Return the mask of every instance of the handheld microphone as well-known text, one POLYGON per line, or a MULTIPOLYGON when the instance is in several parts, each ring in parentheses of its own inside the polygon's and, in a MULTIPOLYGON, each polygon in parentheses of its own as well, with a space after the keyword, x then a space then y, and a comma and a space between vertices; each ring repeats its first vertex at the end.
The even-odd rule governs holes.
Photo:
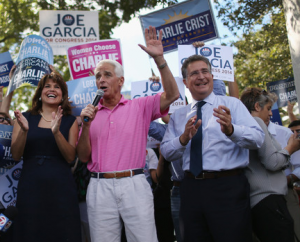
MULTIPOLYGON (((96 93, 96 95, 92 103, 93 106, 97 106, 101 98, 104 94, 104 91, 102 89, 98 89, 96 93)), ((88 122, 89 121, 89 117, 85 116, 84 119, 85 122, 88 122)))
POLYGON ((3 215, 1 212, 0 217, 0 231, 1 233, 5 233, 10 227, 13 221, 17 215, 18 212, 16 207, 12 206, 10 206, 4 211, 3 215))

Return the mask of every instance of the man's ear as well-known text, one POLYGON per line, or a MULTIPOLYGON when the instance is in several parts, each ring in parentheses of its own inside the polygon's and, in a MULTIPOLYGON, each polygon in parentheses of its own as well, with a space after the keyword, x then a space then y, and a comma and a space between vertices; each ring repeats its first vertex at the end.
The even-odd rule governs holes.
POLYGON ((256 102, 254 106, 256 112, 257 110, 257 112, 261 111, 261 107, 260 107, 258 102, 256 102))
POLYGON ((186 88, 188 88, 187 83, 187 81, 184 77, 183 82, 185 84, 186 88))
POLYGON ((119 78, 119 85, 122 87, 124 83, 124 77, 123 76, 119 78))

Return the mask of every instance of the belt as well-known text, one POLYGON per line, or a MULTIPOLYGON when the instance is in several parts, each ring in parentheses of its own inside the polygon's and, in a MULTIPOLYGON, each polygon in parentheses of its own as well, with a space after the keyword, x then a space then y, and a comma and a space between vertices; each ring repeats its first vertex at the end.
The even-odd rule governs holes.
POLYGON ((142 169, 132 169, 134 170, 129 170, 117 172, 99 173, 95 172, 91 172, 91 178, 104 178, 108 179, 112 178, 116 178, 131 177, 135 175, 142 174, 144 173, 144 170, 142 169))
POLYGON ((197 176, 194 176, 191 172, 187 171, 185 171, 185 176, 190 178, 199 179, 212 179, 231 176, 237 175, 242 173, 244 171, 241 169, 231 169, 233 170, 216 171, 214 172, 204 171, 197 176))
POLYGON ((180 186, 181 182, 179 181, 173 181, 173 186, 178 187, 180 186))

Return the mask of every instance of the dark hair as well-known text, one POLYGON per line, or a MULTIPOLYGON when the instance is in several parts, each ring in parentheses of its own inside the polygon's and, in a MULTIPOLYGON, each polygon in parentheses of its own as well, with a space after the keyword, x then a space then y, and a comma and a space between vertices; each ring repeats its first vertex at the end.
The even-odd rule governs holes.
POLYGON ((273 106, 273 104, 277 101, 277 98, 276 94, 265 91, 264 89, 254 87, 252 88, 246 88, 243 92, 240 99, 244 104, 250 113, 252 112, 250 111, 255 111, 255 104, 258 103, 258 104, 262 109, 267 103, 271 102, 273 106))
POLYGON ((11 126, 12 124, 12 120, 9 114, 5 112, 0 112, 0 115, 4 116, 4 118, 6 118, 10 120, 9 123, 11 126))
POLYGON ((289 128, 293 127, 298 126, 300 125, 300 120, 295 120, 291 122, 288 126, 288 128, 289 128))
POLYGON ((62 91, 62 97, 63 101, 60 104, 63 110, 63 115, 67 115, 71 114, 71 107, 70 103, 68 99, 68 89, 66 84, 62 77, 59 73, 55 72, 51 72, 50 74, 45 74, 41 79, 39 82, 36 90, 32 100, 32 108, 28 111, 35 115, 39 113, 42 109, 42 101, 39 100, 40 96, 41 98, 42 91, 46 83, 49 79, 53 80, 53 82, 58 84, 60 87, 62 91))
POLYGON ((202 61, 206 63, 208 67, 209 72, 211 73, 211 65, 209 61, 206 57, 198 55, 193 55, 191 56, 186 59, 185 60, 182 65, 181 70, 183 78, 186 78, 187 76, 187 68, 189 64, 197 61, 202 61))

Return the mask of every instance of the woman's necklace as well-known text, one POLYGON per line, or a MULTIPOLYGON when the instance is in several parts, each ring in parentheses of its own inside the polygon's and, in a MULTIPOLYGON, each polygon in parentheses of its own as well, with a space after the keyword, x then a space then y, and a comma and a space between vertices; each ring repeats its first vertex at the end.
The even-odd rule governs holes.
POLYGON ((51 122, 51 120, 46 119, 41 111, 40 113, 43 119, 47 122, 51 122))

